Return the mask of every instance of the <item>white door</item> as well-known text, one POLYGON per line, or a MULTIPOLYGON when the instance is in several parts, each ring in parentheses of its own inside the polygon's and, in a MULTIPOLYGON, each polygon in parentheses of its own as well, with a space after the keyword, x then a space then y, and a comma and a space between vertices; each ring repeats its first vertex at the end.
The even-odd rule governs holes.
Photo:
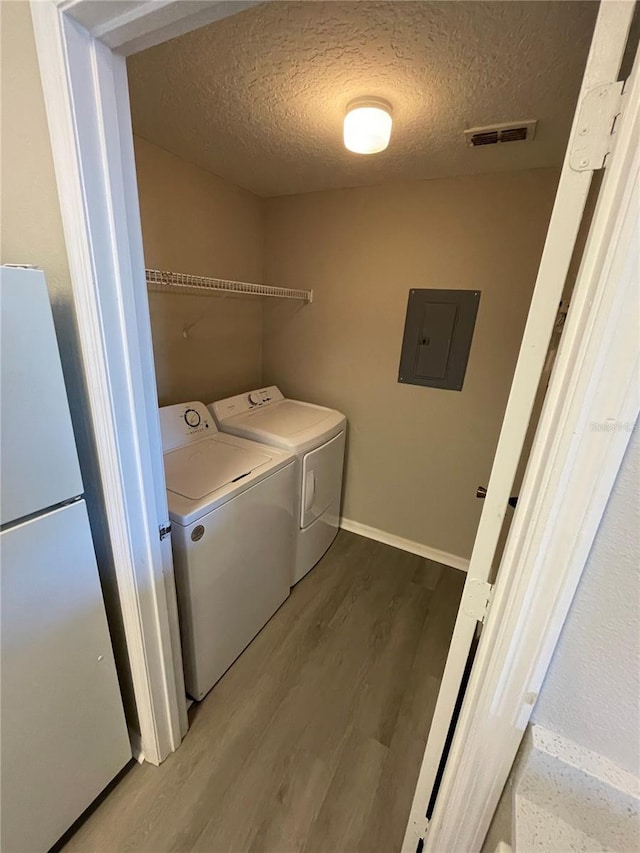
POLYGON ((634 3, 601 3, 574 120, 516 368, 457 619, 414 797, 402 850, 406 853, 414 853, 425 831, 437 794, 437 780, 457 702, 460 695, 474 638, 486 612, 492 589, 488 580, 535 399, 562 293, 595 168, 601 168, 602 160, 597 150, 590 151, 587 144, 597 137, 596 123, 610 121, 609 130, 613 125, 621 87, 609 86, 616 81, 625 48, 634 7, 634 3), (607 106, 585 120, 580 108, 586 94, 595 89, 598 102, 607 106), (573 147, 581 149, 572 155, 573 147))

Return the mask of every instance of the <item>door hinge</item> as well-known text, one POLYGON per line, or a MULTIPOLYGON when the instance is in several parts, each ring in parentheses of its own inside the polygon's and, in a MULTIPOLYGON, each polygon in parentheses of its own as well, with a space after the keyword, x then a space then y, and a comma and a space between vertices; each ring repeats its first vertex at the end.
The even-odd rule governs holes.
POLYGON ((428 832, 429 832, 430 820, 427 818, 422 836, 419 837, 417 846, 416 853, 422 853, 428 832))
POLYGON ((171 524, 167 523, 159 526, 159 537, 161 541, 167 537, 171 532, 171 524))
POLYGON ((469 579, 465 585, 462 600, 462 608, 464 613, 480 622, 484 621, 487 612, 491 601, 494 586, 488 582, 477 579, 469 579))
POLYGON ((585 94, 578 108, 578 118, 570 146, 569 163, 572 170, 580 172, 604 169, 606 156, 611 152, 614 138, 614 129, 622 112, 624 80, 595 87, 585 94))

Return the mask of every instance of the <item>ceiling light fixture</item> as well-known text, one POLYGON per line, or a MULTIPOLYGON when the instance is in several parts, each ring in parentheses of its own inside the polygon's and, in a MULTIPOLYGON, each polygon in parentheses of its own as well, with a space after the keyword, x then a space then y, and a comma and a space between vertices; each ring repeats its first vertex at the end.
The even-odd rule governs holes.
POLYGON ((384 99, 367 97, 354 100, 349 103, 344 121, 344 143, 346 148, 353 152, 361 154, 372 154, 380 152, 386 149, 389 143, 392 126, 392 105, 384 99))

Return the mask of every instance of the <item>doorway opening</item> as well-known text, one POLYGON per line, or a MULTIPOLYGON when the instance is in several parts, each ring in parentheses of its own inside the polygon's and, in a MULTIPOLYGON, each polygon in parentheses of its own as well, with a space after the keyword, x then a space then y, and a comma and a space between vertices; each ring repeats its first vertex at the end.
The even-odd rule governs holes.
MULTIPOLYGON (((597 11, 592 5, 555 4, 547 7, 439 7, 428 4, 265 4, 129 56, 127 66, 146 268, 179 274, 313 291, 313 302, 198 290, 152 282, 149 297, 159 406, 205 403, 275 385, 289 396, 343 411, 349 424, 342 513, 345 532, 334 547, 334 559, 346 562, 345 575, 362 560, 384 574, 385 555, 393 554, 399 576, 409 575, 409 590, 383 587, 373 600, 390 621, 386 645, 401 631, 389 609, 407 600, 422 625, 385 666, 410 671, 416 650, 438 664, 410 677, 423 703, 417 728, 395 732, 412 746, 385 759, 376 753, 390 748, 395 729, 378 721, 371 730, 377 747, 355 743, 345 719, 335 712, 333 737, 314 755, 333 781, 319 780, 312 825, 324 832, 333 793, 359 750, 381 770, 371 790, 355 786, 377 811, 390 812, 380 793, 397 789, 392 763, 398 764, 405 795, 387 841, 391 849, 401 844, 420 758, 446 656, 482 504, 476 497, 477 485, 487 482, 524 328, 597 11), (457 392, 397 383, 407 297, 412 287, 480 291, 480 307, 463 388, 457 392), (392 102, 394 123, 389 150, 369 158, 344 150, 341 125, 348 103, 374 82, 377 92, 392 102), (465 129, 522 118, 539 120, 534 139, 469 148, 465 129), (547 72, 523 85, 503 71, 521 61, 522 41, 515 34, 525 34, 529 62, 547 72), (363 558, 354 535, 386 541, 363 558), (416 575, 448 564, 440 581, 414 582, 416 575), (558 68, 547 65, 549 55, 563 55, 562 86, 557 90, 558 68), (416 551, 420 562, 387 549, 396 545, 416 551), (444 624, 433 627, 427 617, 435 610, 444 624), (428 34, 439 24, 441 36, 429 43, 428 34)), ((357 648, 359 607, 347 616, 339 604, 326 615, 325 633, 331 637, 337 624, 351 642, 354 660, 337 651, 336 685, 344 674, 353 688, 359 672, 373 719, 399 716, 390 697, 406 695, 409 685, 401 680, 384 688, 375 684, 377 646, 357 648)), ((325 561, 304 580, 254 644, 214 688, 204 706, 216 699, 287 612, 305 622, 304 590, 333 570, 325 561)), ((367 573, 351 577, 346 598, 366 602, 367 573)), ((320 696, 300 691, 318 711, 306 724, 312 732, 321 728, 320 696)), ((259 756, 277 743, 280 721, 276 714, 259 756)), ((298 761, 299 738, 293 738, 287 771, 293 773, 298 761)), ((193 711, 193 739, 204 720, 204 708, 193 711)), ((285 823, 295 806, 285 800, 280 813, 285 823)), ((371 613, 370 633, 382 631, 371 613)), ((326 589, 330 602, 341 592, 326 589)), ((246 779, 238 775, 238 797, 246 779)), ((181 620, 190 618, 184 601, 181 620)))

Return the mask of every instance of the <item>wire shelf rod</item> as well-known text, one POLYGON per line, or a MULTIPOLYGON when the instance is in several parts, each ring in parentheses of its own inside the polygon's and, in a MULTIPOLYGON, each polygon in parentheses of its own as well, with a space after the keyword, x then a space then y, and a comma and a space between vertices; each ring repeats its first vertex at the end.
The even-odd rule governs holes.
POLYGON ((313 296, 313 291, 285 288, 259 284, 206 277, 160 270, 146 269, 146 284, 151 288, 157 288, 163 290, 188 290, 204 292, 229 293, 258 296, 275 297, 301 300, 307 302, 312 302, 313 296))

